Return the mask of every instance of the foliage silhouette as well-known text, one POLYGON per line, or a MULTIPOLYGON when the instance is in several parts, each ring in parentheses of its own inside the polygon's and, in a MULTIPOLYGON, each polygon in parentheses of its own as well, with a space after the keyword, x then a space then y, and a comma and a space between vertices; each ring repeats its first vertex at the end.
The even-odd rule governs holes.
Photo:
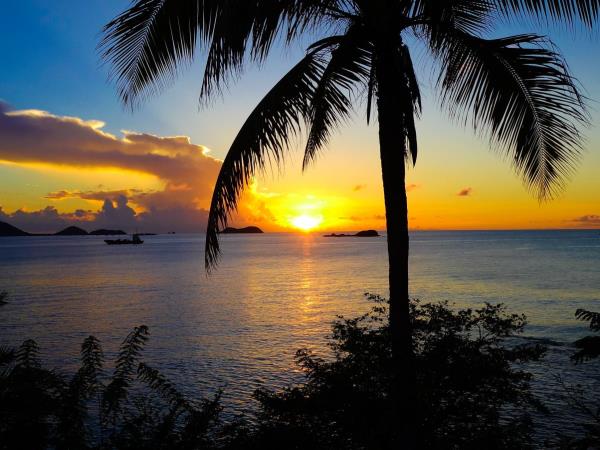
MULTIPOLYGON (((572 358, 576 363, 580 363, 589 360, 597 358, 600 354, 600 336, 587 336, 576 341, 574 344, 580 350, 573 355, 572 358)), ((580 320, 589 322, 590 330, 596 332, 600 331, 600 313, 582 309, 578 309, 575 314, 576 318, 580 319, 580 320)))
POLYGON ((361 92, 367 92, 367 121, 375 101, 378 118, 380 151, 388 239, 391 334, 396 375, 403 390, 394 394, 405 409, 405 425, 410 435, 415 388, 408 300, 408 211, 405 182, 405 160, 416 162, 418 149, 415 119, 421 111, 420 90, 409 48, 415 41, 423 42, 439 65, 438 88, 442 104, 452 115, 471 122, 477 132, 487 134, 492 144, 505 150, 528 186, 536 190, 540 199, 550 198, 571 171, 581 149, 580 125, 588 121, 584 102, 564 60, 547 38, 534 34, 489 39, 493 24, 507 18, 534 17, 541 20, 595 26, 600 12, 599 0, 377 0, 256 0, 234 1, 204 0, 135 0, 132 6, 106 25, 100 48, 104 59, 110 62, 122 101, 132 106, 174 79, 180 66, 190 64, 199 48, 205 51, 206 61, 200 96, 205 101, 213 97, 249 63, 261 64, 277 42, 289 44, 305 36, 322 37, 307 48, 306 55, 271 89, 250 114, 229 149, 216 182, 207 226, 205 260, 208 271, 216 265, 220 254, 218 230, 225 229, 242 191, 255 174, 273 163, 280 165, 293 137, 305 126, 308 131, 304 168, 325 148, 334 129, 347 119, 361 92))
POLYGON ((212 448, 212 439, 207 436, 215 424, 220 411, 219 396, 195 402, 187 399, 161 374, 140 361, 141 354, 148 337, 148 328, 144 325, 135 328, 122 343, 113 372, 105 385, 103 350, 99 342, 93 335, 85 339, 81 348, 81 366, 70 379, 54 371, 42 368, 39 358, 39 346, 32 340, 27 340, 16 350, 0 348, 0 449, 111 449, 187 449, 212 448), (95 415, 89 407, 100 405, 95 415))
MULTIPOLYGON (((503 306, 487 305, 480 309, 453 310, 447 303, 436 304, 411 302, 411 319, 414 332, 414 349, 417 374, 419 417, 425 418, 415 429, 420 448, 527 448, 531 443, 531 425, 527 412, 544 408, 530 391, 531 374, 517 368, 522 364, 540 359, 546 350, 538 345, 518 345, 511 341, 525 326, 525 316, 507 314, 503 306)), ((373 449, 396 448, 394 433, 402 432, 390 393, 393 362, 386 301, 376 296, 369 296, 376 304, 371 312, 359 318, 338 320, 334 325, 330 343, 334 359, 321 359, 307 350, 297 352, 297 363, 306 373, 306 382, 279 393, 262 390, 255 395, 262 405, 262 415, 249 448, 350 449, 373 449)))
MULTIPOLYGON (((567 401, 572 408, 580 413, 583 417, 587 418, 587 422, 583 423, 586 433, 584 437, 574 437, 561 434, 556 446, 561 449, 578 450, 584 450, 600 447, 600 406, 593 386, 586 387, 579 384, 567 384, 563 379, 559 377, 567 401)), ((600 336, 587 336, 574 342, 574 346, 579 349, 570 357, 575 364, 582 364, 600 356, 600 336)), ((596 332, 600 331, 600 313, 578 308, 574 316, 580 320, 589 322, 590 330, 596 332)))

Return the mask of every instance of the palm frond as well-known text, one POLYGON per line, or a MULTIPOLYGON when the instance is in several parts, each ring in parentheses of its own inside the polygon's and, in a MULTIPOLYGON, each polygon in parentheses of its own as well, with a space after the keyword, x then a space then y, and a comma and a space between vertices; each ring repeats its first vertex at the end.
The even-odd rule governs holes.
POLYGON ((264 169, 268 162, 280 163, 285 151, 289 146, 291 138, 300 131, 302 120, 305 116, 317 82, 324 69, 324 62, 318 49, 310 52, 275 85, 252 112, 238 133, 224 160, 213 192, 206 235, 205 254, 205 269, 209 270, 216 265, 220 253, 218 235, 220 229, 226 227, 231 212, 236 209, 238 199, 244 187, 249 183, 256 172, 264 169))
POLYGON ((492 0, 448 0, 444 1, 434 0, 416 0, 412 2, 411 16, 419 23, 425 23, 433 29, 433 34, 436 35, 438 25, 452 26, 454 28, 471 34, 478 33, 486 29, 490 18, 495 9, 492 0))
POLYGON ((144 363, 140 363, 137 370, 138 378, 145 383, 152 389, 161 395, 169 404, 173 413, 181 409, 192 409, 185 398, 166 377, 157 370, 144 363))
POLYGON ((584 101, 562 58, 548 45, 546 40, 536 35, 522 35, 492 40, 487 40, 453 29, 447 29, 444 40, 435 43, 434 52, 441 57, 444 70, 440 77, 439 86, 442 92, 442 101, 449 109, 452 115, 470 116, 476 130, 487 129, 492 141, 507 149, 518 172, 522 174, 528 186, 536 189, 540 199, 551 198, 564 183, 564 177, 570 174, 580 154, 582 139, 577 127, 587 122, 587 115, 584 101))
POLYGON ((81 367, 79 371, 86 384, 85 389, 85 394, 89 395, 98 384, 98 380, 101 374, 104 361, 104 357, 102 347, 100 342, 95 336, 88 336, 82 343, 80 355, 81 355, 81 367))
POLYGON ((23 342, 18 349, 16 353, 16 362, 18 366, 26 368, 37 368, 41 367, 39 356, 39 347, 36 341, 29 339, 23 342))
POLYGON ((587 310, 583 309, 577 309, 575 315, 577 319, 584 321, 590 322, 589 327, 590 325, 590 330, 595 331, 600 331, 600 313, 587 310))
POLYGON ((12 348, 7 347, 3 346, 0 346, 0 367, 9 365, 16 361, 16 351, 12 348))
POLYGON ((127 396, 127 392, 136 370, 136 366, 138 362, 149 334, 148 327, 143 324, 133 329, 125 339, 121 345, 117 359, 114 373, 110 382, 103 393, 101 401, 101 409, 104 422, 112 417, 119 411, 122 402, 127 396))
POLYGON ((222 394, 219 390, 212 399, 206 399, 202 401, 200 407, 192 410, 186 419, 183 429, 182 435, 183 437, 182 448, 203 448, 208 447, 205 443, 206 435, 210 428, 216 421, 222 409, 220 402, 222 394))
POLYGON ((132 6, 106 25, 103 30, 104 35, 99 45, 102 58, 110 62, 120 96, 125 104, 132 105, 142 97, 157 92, 175 77, 179 66, 192 61, 197 45, 199 35, 204 43, 211 38, 216 19, 222 7, 218 0, 136 0, 132 6))
POLYGON ((102 349, 99 340, 90 335, 82 344, 81 351, 81 366, 63 391, 57 425, 59 441, 58 448, 87 448, 86 437, 86 423, 88 416, 88 401, 97 390, 99 383, 98 378, 102 369, 103 359, 102 349))
POLYGON ((273 42, 280 36, 288 44, 307 29, 332 20, 331 11, 337 9, 340 0, 253 0, 255 1, 235 2, 235 7, 229 6, 221 9, 216 19, 207 58, 202 84, 200 100, 207 100, 215 93, 220 92, 229 79, 241 73, 246 57, 249 56, 254 63, 261 63, 270 52, 273 42))
POLYGON ((347 33, 339 37, 339 43, 331 52, 331 57, 319 81, 311 100, 307 118, 309 132, 303 162, 303 168, 313 161, 318 151, 326 145, 332 130, 344 120, 348 118, 352 107, 351 93, 356 87, 361 82, 368 86, 370 75, 370 66, 372 59, 372 44, 364 39, 365 33, 361 26, 349 28, 347 33))
POLYGON ((579 349, 575 354, 571 356, 571 359, 577 363, 581 363, 587 361, 600 357, 600 336, 587 336, 578 340, 574 342, 575 347, 579 349))
POLYGON ((573 23, 580 21, 587 26, 590 27, 596 23, 600 17, 600 0, 493 0, 499 10, 503 13, 510 16, 528 14, 532 14, 538 18, 573 23))

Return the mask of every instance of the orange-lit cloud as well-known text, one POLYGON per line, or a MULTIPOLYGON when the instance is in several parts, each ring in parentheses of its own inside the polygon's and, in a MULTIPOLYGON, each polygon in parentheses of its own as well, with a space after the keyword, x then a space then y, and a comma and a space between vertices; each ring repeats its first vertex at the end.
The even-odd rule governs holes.
POLYGON ((0 160, 23 166, 40 164, 58 167, 77 167, 89 169, 106 168, 145 173, 152 175, 162 181, 163 188, 158 190, 125 189, 89 191, 69 190, 65 189, 48 193, 46 199, 56 202, 67 199, 80 199, 98 203, 97 210, 80 210, 69 213, 61 213, 53 206, 36 211, 18 210, 9 214, 3 211, 1 217, 34 231, 50 231, 63 224, 77 222, 92 222, 91 226, 117 226, 129 228, 143 224, 157 231, 176 229, 186 231, 201 231, 205 225, 212 190, 222 162, 210 156, 206 147, 192 144, 189 138, 181 136, 163 137, 146 134, 124 131, 122 137, 117 137, 103 131, 104 123, 100 121, 58 116, 39 110, 10 111, 4 104, 0 110, 0 160))
POLYGON ((221 163, 207 154, 207 149, 203 146, 192 144, 186 136, 162 137, 125 131, 121 139, 101 130, 105 123, 98 121, 86 121, 79 118, 57 116, 43 111, 33 110, 0 113, 0 159, 15 163, 39 163, 63 166, 88 167, 106 167, 123 169, 151 174, 171 184, 187 184, 193 181, 196 194, 205 199, 209 196, 221 163))
POLYGON ((471 195, 473 191, 474 190, 470 187, 468 187, 460 190, 457 194, 457 196, 462 197, 466 197, 471 195))

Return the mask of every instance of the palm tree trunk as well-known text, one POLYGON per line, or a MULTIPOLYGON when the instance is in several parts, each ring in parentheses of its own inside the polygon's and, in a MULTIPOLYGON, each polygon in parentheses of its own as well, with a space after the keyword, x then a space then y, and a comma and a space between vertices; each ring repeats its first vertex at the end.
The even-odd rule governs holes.
POLYGON ((409 311, 408 274, 409 241, 408 228, 408 209, 405 182, 406 168, 405 164, 406 142, 403 124, 403 109, 400 105, 405 104, 407 92, 402 92, 396 47, 388 41, 378 46, 376 67, 377 85, 377 101, 379 128, 380 153, 386 213, 389 266, 389 319, 392 343, 393 377, 392 394, 400 419, 406 427, 401 437, 405 448, 416 448, 415 429, 416 406, 414 357, 412 349, 412 334, 409 311))

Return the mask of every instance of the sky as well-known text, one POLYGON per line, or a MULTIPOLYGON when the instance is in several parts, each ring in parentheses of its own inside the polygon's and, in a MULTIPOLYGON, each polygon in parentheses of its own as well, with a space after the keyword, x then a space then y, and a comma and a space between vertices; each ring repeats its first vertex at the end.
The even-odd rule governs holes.
MULTIPOLYGON (((249 112, 281 75, 304 54, 301 42, 286 50, 277 49, 262 67, 250 67, 226 92, 207 107, 200 107, 198 99, 203 63, 201 56, 168 88, 133 111, 123 107, 96 48, 103 25, 130 4, 125 0, 55 1, 25 0, 4 3, 1 16, 0 65, 0 219, 31 232, 50 232, 75 223, 87 229, 108 227, 149 232, 203 232, 213 185, 228 148, 249 112)), ((548 34, 561 50, 590 100, 591 123, 587 129, 583 155, 573 176, 554 200, 542 203, 528 190, 501 153, 490 149, 487 141, 450 119, 440 108, 428 55, 422 51, 413 51, 424 98, 424 112, 418 123, 419 157, 416 167, 408 169, 409 224, 412 229, 495 229, 600 228, 600 81, 599 34, 523 22, 499 24, 496 35, 528 31, 548 34)), ((316 163, 303 172, 301 166, 303 142, 300 137, 282 169, 259 175, 245 193, 233 225, 258 225, 269 231, 308 229, 345 231, 385 227, 376 126, 366 124, 364 108, 359 108, 351 120, 337 131, 316 163)))

